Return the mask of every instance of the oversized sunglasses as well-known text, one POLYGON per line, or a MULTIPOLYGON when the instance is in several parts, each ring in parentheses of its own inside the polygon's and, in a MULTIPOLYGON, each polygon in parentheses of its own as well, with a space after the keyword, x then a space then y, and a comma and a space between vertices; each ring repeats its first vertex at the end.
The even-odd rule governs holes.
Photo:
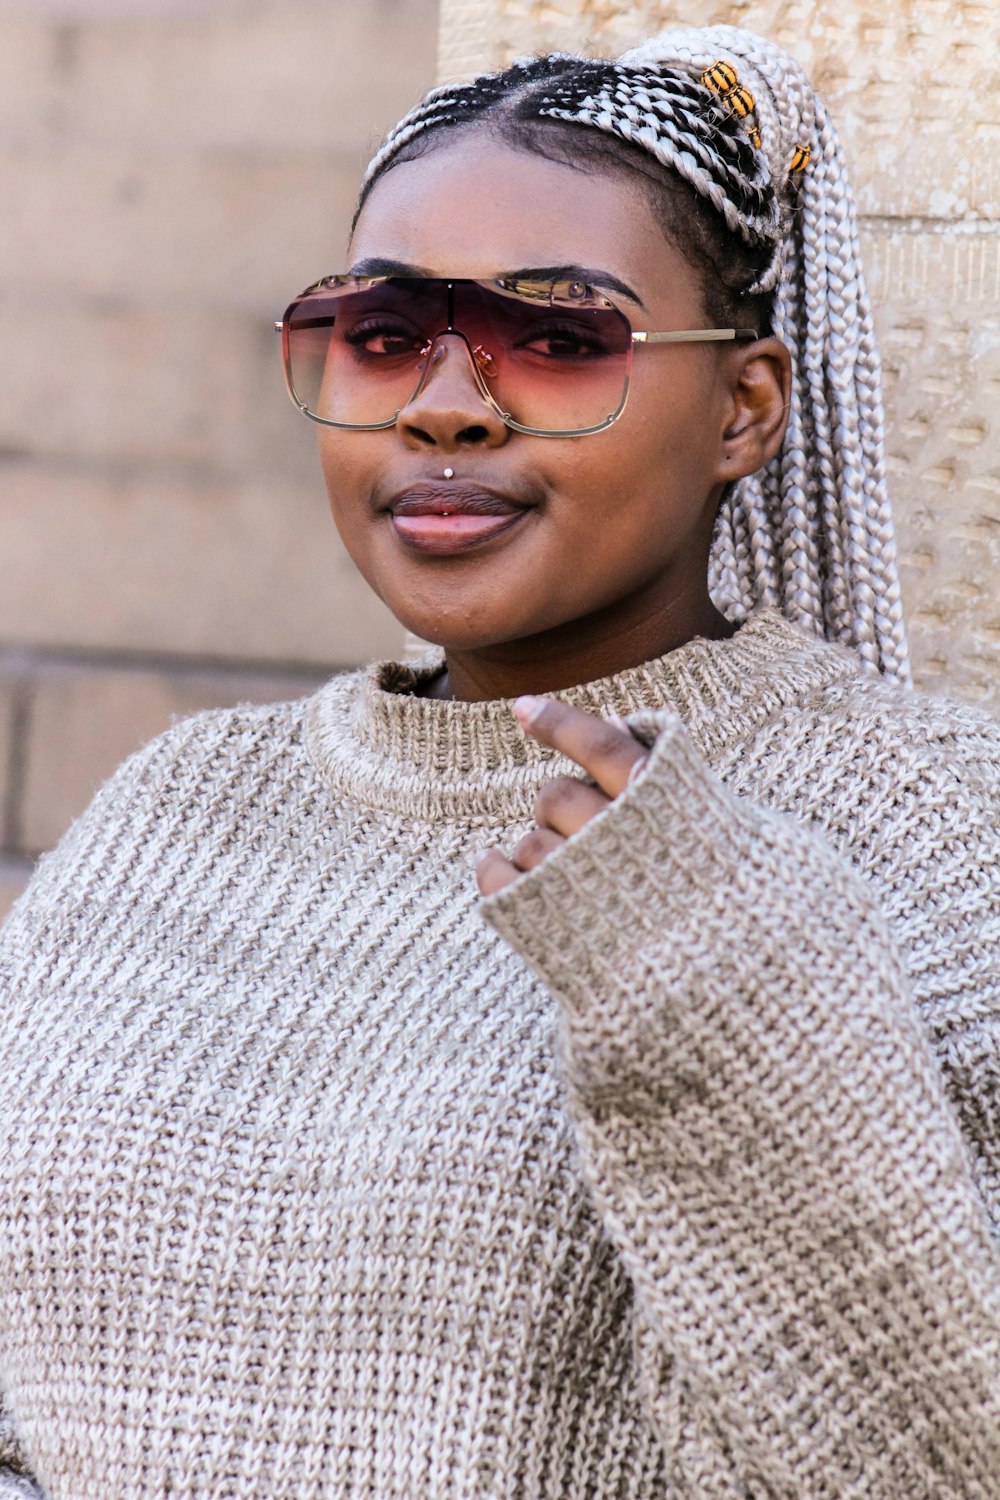
POLYGON ((500 277, 490 280, 332 275, 316 282, 295 298, 275 327, 281 334, 286 384, 293 403, 313 421, 336 428, 375 430, 393 427, 401 411, 422 391, 433 366, 455 354, 469 358, 482 398, 511 430, 535 436, 584 436, 602 431, 621 417, 628 395, 634 346, 757 339, 756 330, 721 328, 659 332, 634 330, 625 314, 600 290, 583 282, 500 277))

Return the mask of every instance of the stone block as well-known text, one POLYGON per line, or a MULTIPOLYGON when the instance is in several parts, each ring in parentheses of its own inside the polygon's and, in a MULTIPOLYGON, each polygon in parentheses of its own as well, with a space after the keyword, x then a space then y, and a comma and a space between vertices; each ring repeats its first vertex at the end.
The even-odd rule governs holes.
POLYGON ((889 479, 896 513, 901 577, 917 682, 928 688, 978 700, 1000 710, 1000 427, 995 416, 1000 389, 1000 241, 994 235, 882 228, 865 236, 885 382, 889 479))
MULTIPOLYGON (((8 463, 0 472, 0 557, 18 562, 4 567, 0 598, 0 640, 88 650, 172 653, 203 658, 344 665, 399 651, 403 631, 357 573, 336 537, 316 460, 310 485, 297 485, 274 471, 230 481, 199 472, 165 471, 142 465, 115 471, 26 460, 8 463)), ((311 444, 312 428, 286 403, 295 436, 311 444)))
POLYGON ((147 141, 161 139, 181 146, 278 147, 326 151, 339 146, 362 155, 432 82, 436 51, 436 8, 431 0, 337 0, 336 5, 314 3, 207 4, 173 0, 50 0, 25 15, 5 20, 11 91, 0 95, 0 129, 42 128, 147 141))
POLYGON ((85 808, 96 789, 128 754, 168 727, 174 720, 207 707, 226 706, 245 701, 266 702, 302 696, 314 690, 318 678, 300 674, 259 674, 95 667, 51 664, 40 670, 33 683, 27 735, 23 793, 18 811, 19 853, 29 856, 53 846, 70 822, 85 808))
POLYGON ((345 267, 348 232, 362 172, 357 151, 331 151, 304 158, 283 152, 260 155, 220 150, 191 152, 167 144, 142 150, 136 143, 50 136, 0 143, 0 178, 4 183, 6 209, 0 233, 0 282, 17 290, 33 318, 50 316, 54 295, 61 304, 100 299, 104 307, 133 308, 138 316, 166 303, 174 320, 178 311, 246 309, 272 321, 300 289, 323 274, 345 267))
POLYGON ((0 450, 106 462, 135 461, 199 465, 239 472, 273 470, 286 435, 302 430, 302 438, 289 441, 287 453, 303 477, 313 469, 312 447, 284 392, 273 309, 261 308, 258 314, 220 307, 209 310, 110 302, 82 302, 68 292, 41 297, 24 295, 0 303, 0 347, 18 350, 18 357, 0 365, 0 450))

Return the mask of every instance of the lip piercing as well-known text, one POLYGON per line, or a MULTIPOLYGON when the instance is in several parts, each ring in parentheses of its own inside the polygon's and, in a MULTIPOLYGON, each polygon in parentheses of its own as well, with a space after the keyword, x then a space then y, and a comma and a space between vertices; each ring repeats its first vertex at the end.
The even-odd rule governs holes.
POLYGON ((450 467, 446 467, 443 472, 443 478, 450 481, 454 476, 454 470, 450 467))

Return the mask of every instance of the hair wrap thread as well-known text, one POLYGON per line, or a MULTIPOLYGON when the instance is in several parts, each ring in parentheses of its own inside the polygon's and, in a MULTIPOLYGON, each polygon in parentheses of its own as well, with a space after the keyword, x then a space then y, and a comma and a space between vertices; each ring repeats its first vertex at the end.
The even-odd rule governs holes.
POLYGON ((835 129, 801 66, 784 50, 748 32, 730 26, 667 30, 609 64, 561 55, 519 61, 505 74, 486 74, 469 84, 436 88, 394 128, 368 168, 366 189, 409 143, 432 129, 460 125, 530 95, 533 115, 606 132, 631 143, 688 183, 745 245, 762 253, 763 267, 745 294, 774 293, 773 331, 792 350, 793 378, 787 433, 780 452, 764 470, 731 486, 720 510, 710 561, 710 589, 719 608, 730 618, 742 618, 758 605, 772 606, 817 634, 853 647, 867 667, 907 683, 909 668, 885 467, 880 365, 861 261, 853 196, 835 129), (721 66, 724 82, 731 68, 755 105, 750 123, 726 108, 725 94, 702 83, 702 73, 721 66))

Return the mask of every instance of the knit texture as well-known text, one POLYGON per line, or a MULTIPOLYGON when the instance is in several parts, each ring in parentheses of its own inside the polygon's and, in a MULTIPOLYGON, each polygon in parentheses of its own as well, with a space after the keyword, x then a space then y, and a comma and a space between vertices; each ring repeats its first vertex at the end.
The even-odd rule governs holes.
POLYGON ((560 695, 587 708, 623 712, 652 750, 646 769, 611 807, 530 875, 483 903, 476 898, 471 853, 527 831, 538 785, 570 765, 523 735, 506 703, 437 703, 412 692, 435 662, 339 677, 306 702, 213 712, 182 722, 124 765, 41 868, 0 935, 0 1495, 68 1500, 479 1500, 995 1497, 1000 1466, 1000 1224, 998 727, 972 709, 911 696, 862 672, 855 657, 763 611, 726 642, 696 641, 662 659, 560 695))

